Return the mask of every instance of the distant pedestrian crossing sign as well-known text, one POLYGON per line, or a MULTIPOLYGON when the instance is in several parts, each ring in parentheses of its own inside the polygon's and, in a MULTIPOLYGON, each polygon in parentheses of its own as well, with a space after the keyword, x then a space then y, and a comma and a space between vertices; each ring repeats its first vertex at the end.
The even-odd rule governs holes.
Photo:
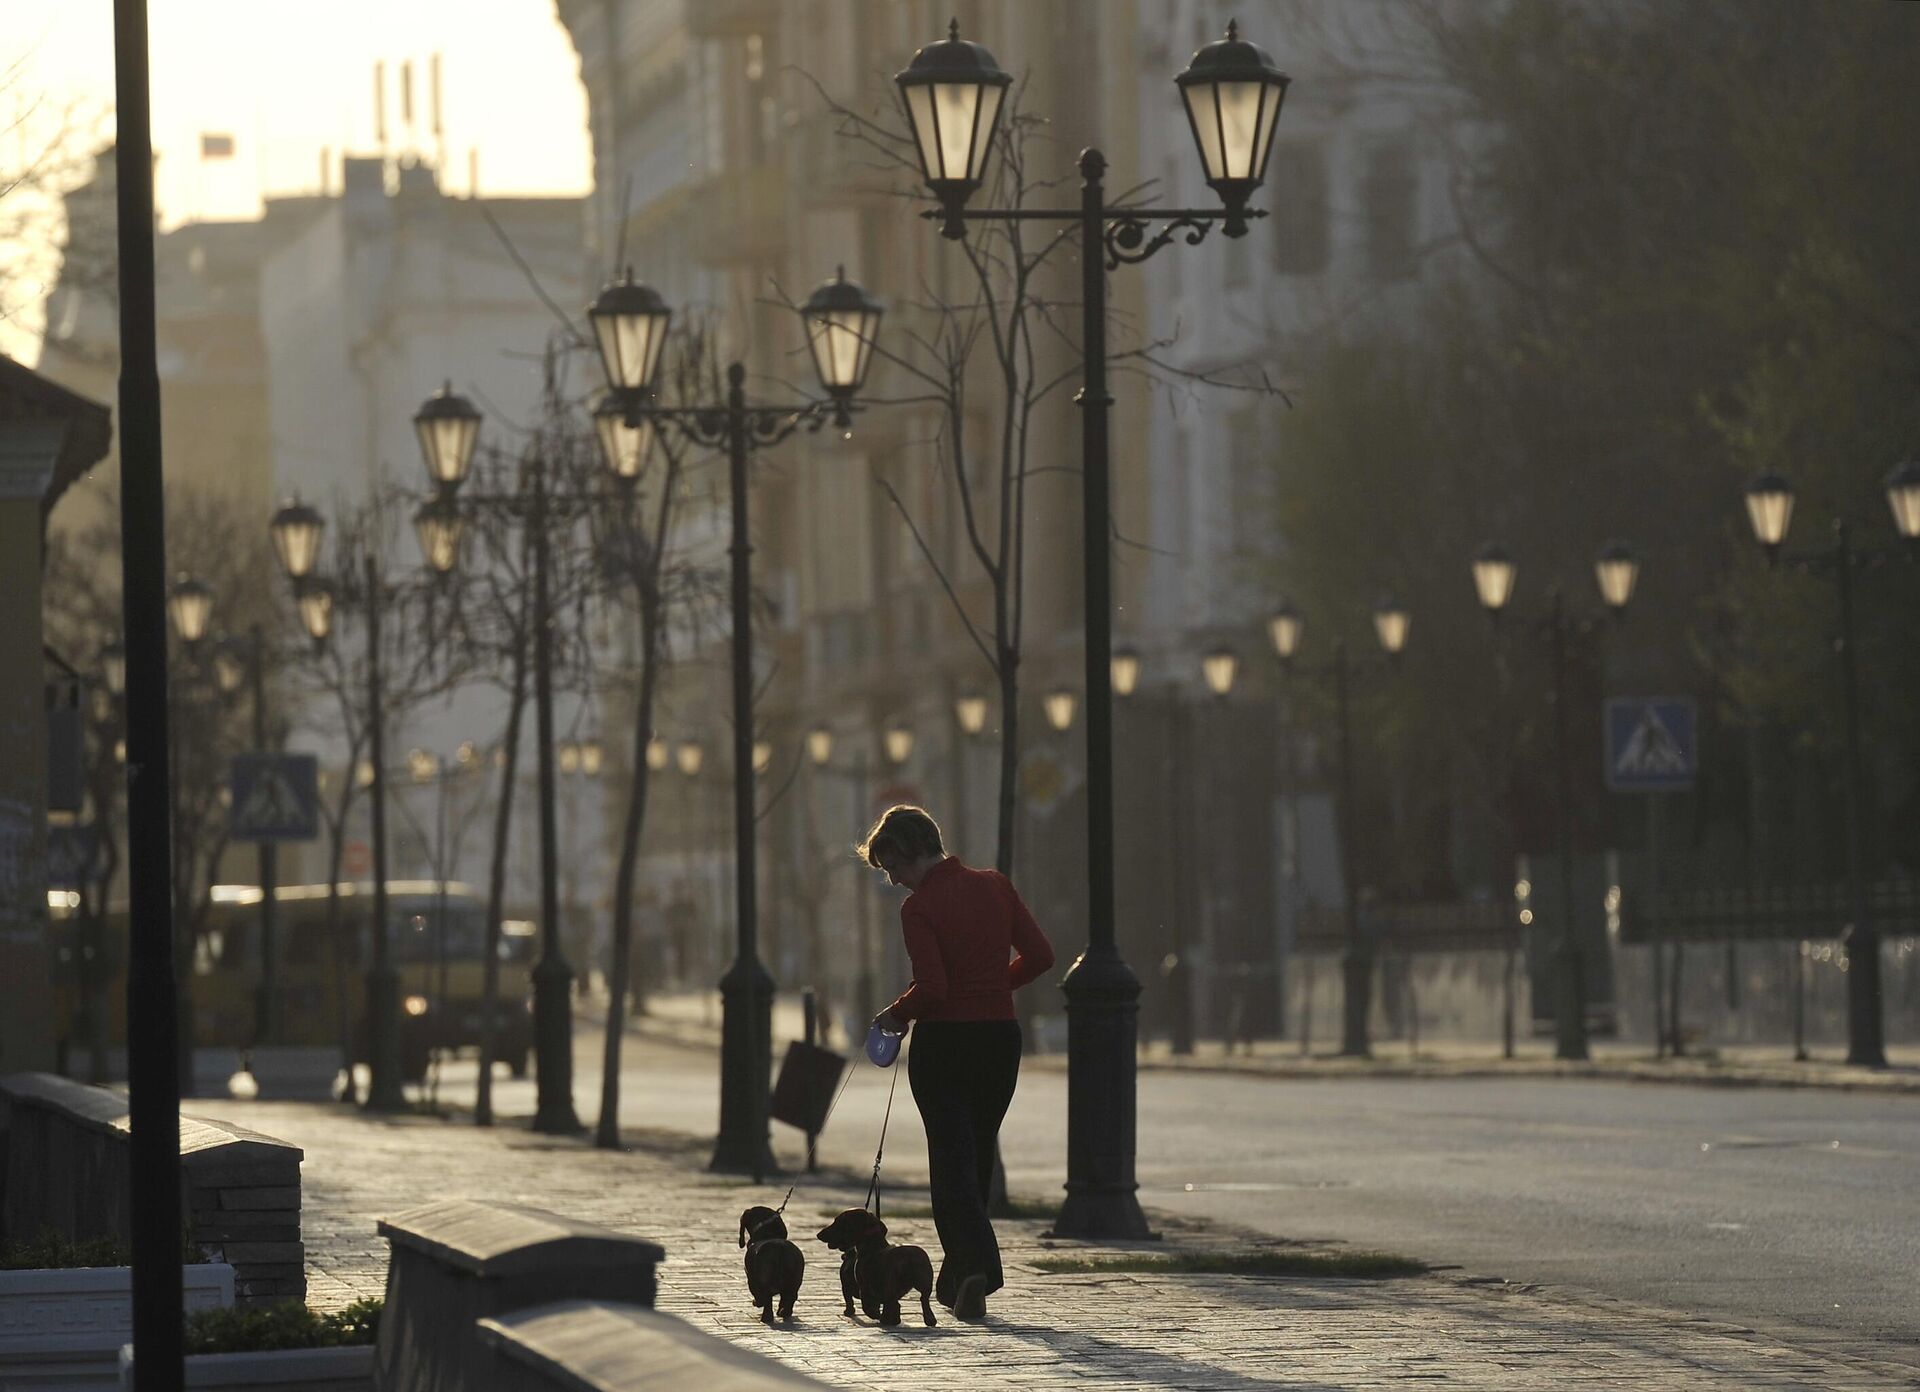
POLYGON ((1688 698, 1612 698, 1606 702, 1606 784, 1610 790, 1621 792, 1684 791, 1692 787, 1697 765, 1696 706, 1688 698))
POLYGON ((232 813, 232 839, 240 841, 297 841, 314 839, 319 835, 317 761, 314 755, 249 753, 234 756, 231 771, 232 813))

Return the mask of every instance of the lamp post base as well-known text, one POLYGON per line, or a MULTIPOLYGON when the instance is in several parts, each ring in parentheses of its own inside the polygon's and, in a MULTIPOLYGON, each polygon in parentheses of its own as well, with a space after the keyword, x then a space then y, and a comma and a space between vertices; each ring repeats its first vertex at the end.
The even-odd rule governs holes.
POLYGON ((1370 1038, 1369 1025, 1373 963, 1372 957, 1350 952, 1343 960, 1343 1029, 1342 1056, 1363 1058, 1370 1057, 1370 1038))
POLYGON ((1590 1058, 1585 1019, 1585 999, 1582 958, 1578 950, 1563 948, 1559 955, 1559 972, 1562 997, 1557 1026, 1556 1058, 1561 1061, 1586 1061, 1590 1058))
POLYGON ((1882 1070, 1888 1066, 1884 1048, 1881 984, 1880 939, 1877 931, 1865 935, 1851 928, 1842 939, 1848 957, 1848 1044, 1847 1064, 1882 1070))
POLYGON ((709 1169, 716 1172, 751 1174, 756 1180, 778 1169, 770 1148, 767 1110, 771 1078, 771 1014, 775 982, 755 955, 739 957, 720 982, 722 1001, 721 1111, 719 1135, 709 1169))
POLYGON ((1053 1224, 1052 1236, 1081 1239, 1155 1239, 1138 1202, 1135 1172, 1137 1123, 1136 1102, 1136 1061, 1139 983, 1113 945, 1102 945, 1083 952, 1061 983, 1068 1015, 1068 1159, 1067 1196, 1053 1224))
POLYGON ((376 965, 367 972, 366 981, 369 1023, 369 1082, 367 1095, 362 1105, 365 1110, 377 1112, 395 1112, 405 1110, 407 1104, 400 1074, 400 1055, 398 1033, 399 976, 395 968, 376 965))
POLYGON ((558 953, 548 953, 536 965, 532 974, 534 987, 537 1102, 533 1130, 548 1134, 576 1134, 582 1129, 575 1110, 572 1093, 571 969, 558 953))

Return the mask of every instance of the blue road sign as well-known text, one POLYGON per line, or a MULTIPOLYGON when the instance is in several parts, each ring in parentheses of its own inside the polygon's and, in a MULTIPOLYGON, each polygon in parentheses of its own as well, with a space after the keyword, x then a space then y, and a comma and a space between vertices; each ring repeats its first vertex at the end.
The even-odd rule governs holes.
POLYGON ((1609 698, 1605 708, 1605 778, 1608 789, 1623 792, 1685 791, 1692 786, 1697 766, 1697 717, 1695 703, 1689 698, 1609 698))
POLYGON ((231 772, 232 810, 232 839, 242 841, 298 841, 315 839, 319 833, 317 759, 314 755, 249 753, 233 757, 231 772))
POLYGON ((81 889, 85 881, 99 873, 102 845, 97 827, 91 824, 67 824, 49 826, 47 858, 48 887, 58 889, 81 889))

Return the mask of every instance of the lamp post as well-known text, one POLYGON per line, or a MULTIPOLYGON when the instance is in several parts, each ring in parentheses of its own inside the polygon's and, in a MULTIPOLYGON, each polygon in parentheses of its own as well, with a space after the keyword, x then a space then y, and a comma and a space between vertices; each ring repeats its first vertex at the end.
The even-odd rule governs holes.
MULTIPOLYGON (((856 966, 853 990, 854 1008, 860 1020, 868 1020, 876 1013, 870 892, 868 878, 869 871, 855 860, 856 878, 854 889, 856 966)), ((866 749, 862 741, 856 748, 850 766, 845 772, 850 792, 850 824, 856 837, 863 834, 868 813, 866 800, 869 777, 866 749)), ((835 734, 829 726, 819 725, 809 731, 806 740, 808 758, 820 774, 828 773, 836 743, 835 734)))
MULTIPOLYGON (((1365 660, 1352 658, 1344 639, 1335 642, 1331 662, 1320 668, 1303 668, 1295 661, 1304 637, 1306 620, 1290 601, 1283 599, 1268 621, 1268 632, 1286 680, 1302 674, 1332 681, 1339 731, 1338 837, 1344 885, 1343 1025, 1341 1055, 1362 1058, 1370 1055, 1370 1013, 1374 961, 1372 941, 1364 934, 1358 913, 1359 879, 1355 852, 1358 834, 1350 698, 1351 673, 1365 660)), ((1375 605, 1371 617, 1382 663, 1396 665, 1409 637, 1411 614, 1397 599, 1384 595, 1375 605)))
POLYGON ((179 1387, 183 1378, 178 1046, 171 829, 172 780, 165 599, 165 532, 155 299, 155 229, 146 0, 115 0, 117 276, 119 297, 122 589, 127 694, 129 940, 127 978, 127 1031, 132 1200, 130 1211, 132 1331, 141 1355, 135 1376, 140 1392, 179 1387))
POLYGON ((758 1175, 773 1167, 768 1118, 773 980, 758 956, 750 535, 748 521, 748 464, 750 453, 776 445, 800 429, 850 425, 855 395, 864 383, 884 307, 841 272, 811 295, 800 312, 824 399, 780 406, 748 405, 744 388, 746 368, 739 360, 728 364, 725 401, 665 407, 654 397, 672 310, 657 292, 626 275, 602 291, 588 311, 613 401, 628 428, 672 426, 687 444, 726 449, 729 462, 734 815, 737 932, 735 960, 720 982, 723 1003, 720 1125, 710 1169, 758 1175))
MULTIPOLYGON (((260 948, 260 977, 255 1004, 254 1038, 256 1045, 273 1043, 277 1027, 278 946, 276 937, 277 843, 262 837, 256 847, 261 898, 259 912, 260 948)), ((261 624, 253 623, 245 637, 228 638, 216 648, 214 658, 216 678, 222 693, 229 696, 236 695, 243 684, 250 688, 253 748, 257 754, 266 755, 270 741, 265 688, 266 641, 261 624)))
MULTIPOLYGON (((1847 881, 1850 924, 1843 936, 1847 952, 1848 1064, 1877 1068, 1886 1067, 1879 936, 1867 891, 1863 829, 1864 780, 1853 579, 1855 567, 1879 562, 1886 552, 1857 544, 1849 520, 1836 517, 1830 547, 1794 555, 1782 554, 1797 498, 1790 482, 1778 473, 1765 473, 1748 483, 1744 499, 1751 528, 1770 565, 1785 563, 1802 572, 1835 582, 1840 632, 1835 647, 1840 660, 1845 738, 1844 771, 1847 881)), ((1908 559, 1920 551, 1920 456, 1898 463, 1884 481, 1885 497, 1908 559)))
MULTIPOLYGON (((1570 636, 1584 636, 1596 630, 1600 620, 1592 616, 1576 617, 1569 615, 1562 589, 1556 584, 1549 591, 1548 631, 1551 649, 1556 760, 1557 837, 1560 866, 1560 922, 1554 940, 1556 1023, 1556 1056, 1563 1060, 1584 1060, 1589 1057, 1583 951, 1577 930, 1572 859, 1573 798, 1567 650, 1570 636)), ((1594 563, 1595 581, 1608 619, 1619 621, 1631 599, 1639 577, 1639 564, 1631 548, 1622 541, 1610 541, 1600 550, 1594 563)), ((1517 567, 1504 548, 1496 544, 1484 547, 1471 562, 1476 593, 1491 622, 1497 626, 1509 604, 1517 583, 1517 567)))
POLYGON ((505 516, 521 525, 530 536, 533 567, 532 615, 541 902, 541 955, 533 970, 537 1102, 533 1129, 548 1134, 573 1134, 582 1129, 574 1106, 571 1001, 573 974, 563 951, 559 886, 555 740, 552 679, 551 508, 557 502, 590 507, 612 501, 624 509, 639 473, 639 459, 630 472, 609 464, 618 496, 611 500, 596 496, 562 496, 552 491, 547 458, 536 457, 526 472, 527 488, 514 492, 461 491, 473 467, 482 414, 448 383, 422 404, 414 418, 423 463, 434 491, 413 516, 424 563, 437 575, 450 575, 459 564, 467 512, 484 510, 505 516))
POLYGON ((335 608, 341 601, 357 604, 365 617, 368 751, 364 782, 370 794, 373 887, 372 958, 365 977, 369 1082, 364 1108, 378 1112, 400 1111, 405 1107, 399 1044, 399 977, 391 957, 386 828, 386 780, 384 754, 384 702, 381 644, 382 615, 389 599, 377 556, 370 546, 361 559, 361 575, 353 581, 349 570, 339 583, 322 578, 316 571, 325 522, 316 511, 296 500, 274 513, 269 529, 284 572, 293 585, 302 623, 317 647, 329 641, 335 608))
POLYGON ((1080 155, 1081 199, 1078 209, 968 209, 965 204, 982 180, 1010 77, 983 46, 960 39, 956 20, 945 40, 924 46, 896 78, 926 183, 941 206, 925 215, 939 221, 944 237, 962 239, 968 219, 1029 220, 1078 223, 1082 272, 1084 381, 1077 399, 1083 410, 1083 530, 1090 942, 1063 980, 1069 1020, 1068 1196, 1055 1222, 1056 1233, 1077 1237, 1149 1235, 1136 1195, 1136 1046, 1139 984, 1114 941, 1109 416, 1105 330, 1107 269, 1148 259, 1184 230, 1188 244, 1199 243, 1217 221, 1229 238, 1247 233, 1248 200, 1263 180, 1280 107, 1289 82, 1263 50, 1240 39, 1233 24, 1224 39, 1202 47, 1176 79, 1209 184, 1223 200, 1218 209, 1158 209, 1106 203, 1104 155, 1090 147, 1080 155))

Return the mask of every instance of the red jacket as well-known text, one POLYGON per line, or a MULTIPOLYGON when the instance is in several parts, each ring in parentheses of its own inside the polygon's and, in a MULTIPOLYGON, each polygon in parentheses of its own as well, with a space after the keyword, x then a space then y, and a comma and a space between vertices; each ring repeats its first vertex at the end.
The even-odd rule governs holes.
POLYGON ((997 871, 970 868, 951 855, 932 868, 901 906, 902 932, 913 969, 913 983, 888 1009, 901 1021, 981 1021, 1014 1019, 1012 992, 1045 973, 1056 961, 1052 947, 1008 879, 997 871))

